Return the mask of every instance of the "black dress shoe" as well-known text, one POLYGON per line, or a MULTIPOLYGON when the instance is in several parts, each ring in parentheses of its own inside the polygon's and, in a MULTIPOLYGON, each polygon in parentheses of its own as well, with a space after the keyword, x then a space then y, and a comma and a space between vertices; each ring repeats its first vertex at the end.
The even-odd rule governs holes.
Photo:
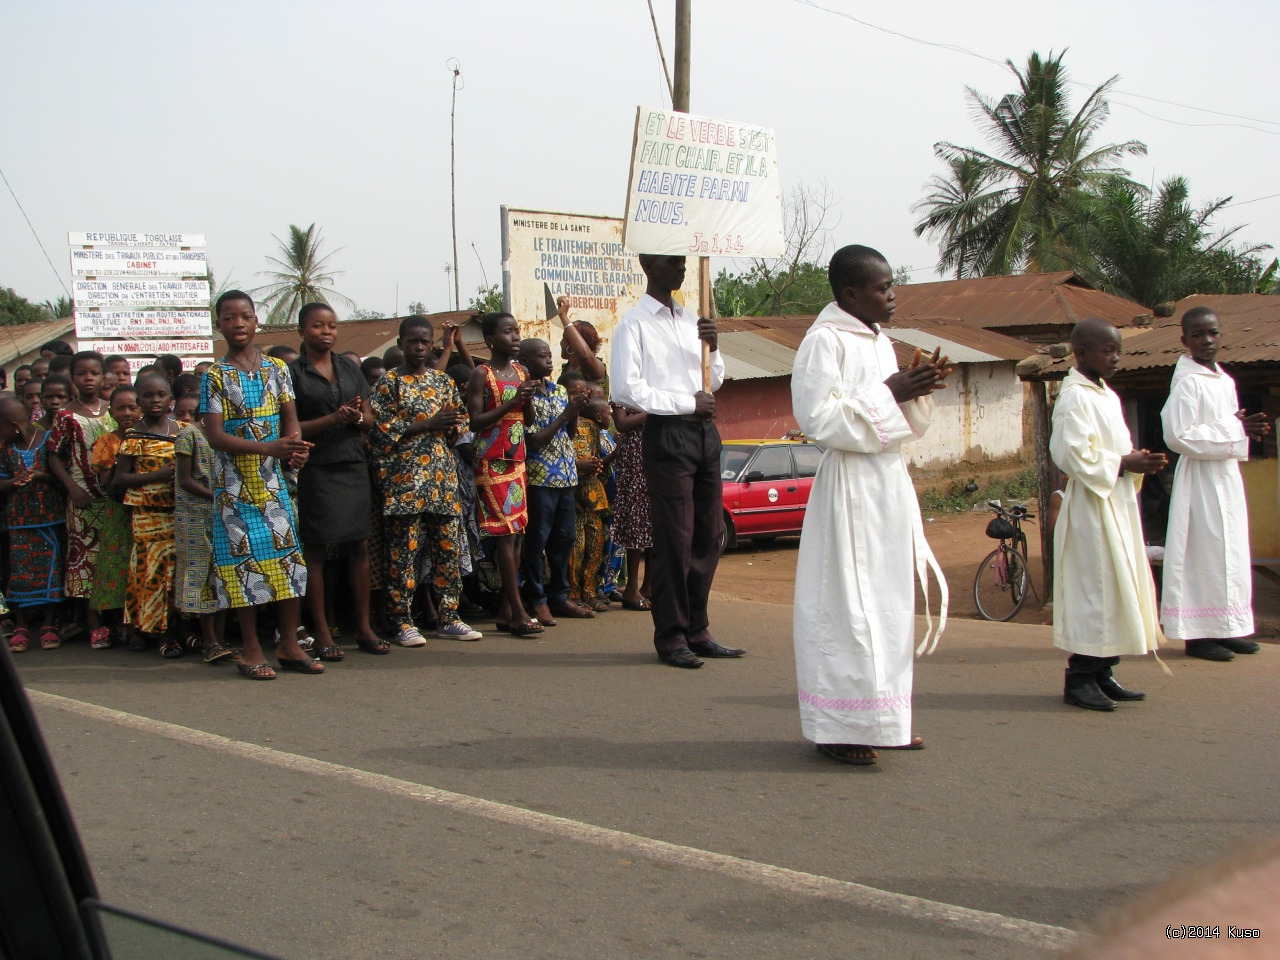
POLYGON ((703 658, 736 658, 745 655, 745 649, 724 647, 712 639, 707 641, 691 642, 687 645, 693 653, 703 658))
POLYGON ((1140 701, 1145 699, 1146 693, 1128 689, 1122 686, 1108 671, 1108 676, 1099 676, 1097 680, 1097 687, 1105 697, 1115 701, 1140 701))
POLYGON ((1230 638, 1217 639, 1217 644, 1236 654, 1257 654, 1260 650, 1260 645, 1256 642, 1244 639, 1230 638))
POLYGON ((688 646, 671 652, 660 653, 659 657, 662 662, 672 666, 690 669, 700 668, 704 662, 688 646))
POLYGON ((1067 685, 1064 689, 1063 699, 1065 703, 1092 710, 1103 711, 1113 711, 1115 707, 1115 702, 1104 695, 1095 681, 1091 679, 1083 683, 1076 685, 1067 685))
POLYGON ((1187 656, 1215 662, 1228 662, 1234 659, 1235 654, 1224 645, 1215 640, 1186 641, 1185 650, 1187 656))

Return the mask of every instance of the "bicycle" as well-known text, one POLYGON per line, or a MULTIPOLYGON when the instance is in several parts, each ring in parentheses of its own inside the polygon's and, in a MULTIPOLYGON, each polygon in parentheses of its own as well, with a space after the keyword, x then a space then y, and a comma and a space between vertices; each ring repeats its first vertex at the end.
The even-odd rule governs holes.
POLYGON ((1027 558, 1028 544, 1026 535, 1021 528, 1021 522, 1035 519, 1024 506, 1018 505, 1006 510, 998 501, 989 501, 988 506, 996 514, 986 527, 986 535, 999 541, 998 545, 980 564, 974 581, 973 594, 978 613, 985 619, 1000 622, 1008 621, 1014 617, 1025 602, 1028 592, 1034 592, 1027 558))

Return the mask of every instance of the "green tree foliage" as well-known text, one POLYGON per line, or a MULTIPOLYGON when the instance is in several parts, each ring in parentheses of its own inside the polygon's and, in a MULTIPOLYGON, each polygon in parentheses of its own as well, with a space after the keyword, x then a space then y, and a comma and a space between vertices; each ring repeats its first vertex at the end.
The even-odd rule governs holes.
POLYGON ((0 325, 16 325, 46 321, 50 318, 43 308, 32 303, 25 298, 16 293, 13 289, 0 287, 0 325))
POLYGON ((50 319, 59 319, 73 316, 74 306, 72 299, 64 296, 53 301, 47 300, 42 303, 41 307, 50 319))
POLYGON ((1145 154, 1146 146, 1136 141, 1095 146, 1094 139, 1110 114, 1106 95, 1118 78, 1114 77, 1093 90, 1074 114, 1069 107, 1063 55, 1031 53, 1024 72, 1008 61, 1019 88, 995 101, 968 87, 967 96, 992 152, 945 142, 935 143, 935 154, 948 166, 948 173, 929 182, 930 193, 914 209, 922 215, 914 230, 940 242, 939 268, 960 277, 1067 268, 1066 252, 1074 247, 1068 215, 1080 193, 1095 192, 1115 178, 1128 178, 1120 163, 1124 157, 1145 154))
POLYGON ((1231 198, 1216 199, 1193 208, 1186 179, 1174 176, 1162 183, 1154 195, 1141 186, 1117 178, 1103 185, 1099 192, 1078 198, 1071 228, 1082 248, 1071 256, 1071 268, 1093 285, 1153 308, 1159 302, 1175 301, 1192 294, 1256 292, 1265 282, 1267 268, 1259 255, 1270 247, 1263 245, 1238 246, 1231 243, 1240 226, 1215 234, 1209 224, 1231 198))
POLYGON ((385 314, 379 311, 356 308, 347 317, 347 321, 355 321, 379 319, 385 318, 385 314))
POLYGON ((422 301, 411 301, 407 306, 407 315, 426 315, 428 311, 425 305, 422 301))
POLYGON ((495 284, 490 286, 478 285, 476 293, 467 305, 467 309, 478 312, 487 313, 500 312, 504 310, 504 305, 502 292, 499 286, 495 284))
POLYGON ((273 236, 279 246, 279 256, 266 258, 275 268, 258 274, 269 278, 269 282, 250 292, 259 297, 267 311, 266 324, 291 324, 301 306, 309 302, 321 302, 331 305, 355 306, 352 302, 333 288, 334 278, 342 273, 329 266, 330 254, 322 254, 320 231, 314 223, 304 229, 290 224, 287 241, 273 236))

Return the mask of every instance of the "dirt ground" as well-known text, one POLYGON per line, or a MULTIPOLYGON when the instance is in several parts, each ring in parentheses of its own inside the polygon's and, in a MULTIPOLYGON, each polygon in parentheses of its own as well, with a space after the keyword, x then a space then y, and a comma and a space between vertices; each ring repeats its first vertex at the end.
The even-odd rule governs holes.
MULTIPOLYGON (((947 515, 925 515, 925 534, 950 586, 949 617, 978 619, 973 596, 973 581, 979 564, 996 543, 985 536, 985 528, 992 515, 988 510, 947 515)), ((715 579, 715 594, 766 603, 790 604, 793 599, 798 537, 787 537, 760 543, 745 540, 722 557, 715 579)), ((1035 522, 1023 525, 1028 537, 1031 581, 1034 591, 1012 623, 1049 623, 1049 612, 1041 608, 1050 599, 1043 594, 1039 526, 1035 522)), ((1254 574, 1254 605, 1260 636, 1280 635, 1280 587, 1273 580, 1254 574)))

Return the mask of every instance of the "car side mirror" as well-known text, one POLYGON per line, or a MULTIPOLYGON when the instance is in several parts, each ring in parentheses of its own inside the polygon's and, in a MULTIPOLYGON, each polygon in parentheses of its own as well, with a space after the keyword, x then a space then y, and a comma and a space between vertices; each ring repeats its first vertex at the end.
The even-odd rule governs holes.
POLYGON ((757 481, 761 481, 765 478, 763 472, 758 470, 752 470, 745 475, 743 482, 748 483, 757 481))

